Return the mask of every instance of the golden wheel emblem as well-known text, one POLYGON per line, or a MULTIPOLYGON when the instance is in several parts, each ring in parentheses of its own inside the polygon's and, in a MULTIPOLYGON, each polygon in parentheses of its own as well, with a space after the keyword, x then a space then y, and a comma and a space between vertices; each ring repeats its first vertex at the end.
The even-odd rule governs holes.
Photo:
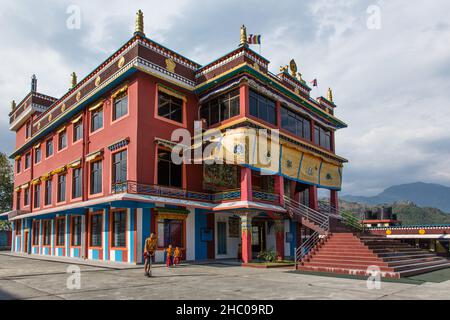
POLYGON ((61 112, 64 112, 66 109, 66 107, 64 103, 61 107, 61 112))
POLYGON ((80 100, 81 96, 81 92, 79 91, 76 96, 76 101, 78 102, 80 100))
POLYGON ((125 58, 123 56, 119 59, 118 64, 118 68, 122 68, 124 66, 125 62, 125 58))
POLYGON ((389 229, 386 230, 386 235, 391 235, 392 233, 393 232, 389 229))
POLYGON ((98 87, 100 85, 101 79, 99 75, 95 80, 95 86, 98 87))
POLYGON ((423 235, 427 232, 423 229, 420 229, 418 233, 421 235, 423 235))

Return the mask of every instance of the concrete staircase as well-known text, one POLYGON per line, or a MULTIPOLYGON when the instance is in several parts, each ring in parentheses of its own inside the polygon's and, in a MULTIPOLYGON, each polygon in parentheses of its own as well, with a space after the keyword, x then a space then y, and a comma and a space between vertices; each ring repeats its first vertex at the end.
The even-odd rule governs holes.
POLYGON ((305 256, 298 267, 299 270, 306 271, 326 272, 366 276, 370 275, 366 270, 371 266, 378 266, 382 277, 398 278, 432 271, 445 268, 450 267, 450 261, 446 259, 424 250, 418 249, 395 239, 390 239, 383 236, 367 235, 356 236, 352 233, 332 233, 318 242, 316 246, 305 256))

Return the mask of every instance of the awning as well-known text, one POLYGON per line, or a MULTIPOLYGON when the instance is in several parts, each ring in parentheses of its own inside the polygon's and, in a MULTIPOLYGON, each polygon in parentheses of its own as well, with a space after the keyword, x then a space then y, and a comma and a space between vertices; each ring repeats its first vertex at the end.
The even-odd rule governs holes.
POLYGON ((85 159, 88 162, 93 161, 99 159, 103 156, 103 149, 98 151, 97 151, 87 155, 85 159))

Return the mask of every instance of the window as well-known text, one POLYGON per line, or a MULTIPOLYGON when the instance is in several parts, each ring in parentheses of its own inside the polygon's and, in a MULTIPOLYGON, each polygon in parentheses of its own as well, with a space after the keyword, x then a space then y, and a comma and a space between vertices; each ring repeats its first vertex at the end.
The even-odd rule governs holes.
POLYGON ((41 193, 40 195, 41 190, 41 186, 42 185, 38 184, 34 186, 34 206, 35 208, 39 208, 40 206, 40 201, 41 193))
POLYGON ((102 161, 99 161, 91 163, 91 167, 90 186, 90 195, 100 193, 102 192, 102 161))
POLYGON ((27 188, 24 191, 24 206, 28 206, 30 203, 30 190, 31 189, 27 188))
POLYGON ((166 118, 183 124, 183 100, 160 91, 158 93, 158 116, 166 118))
POLYGON ((321 127, 316 125, 314 128, 315 143, 320 146, 326 149, 331 150, 331 132, 321 127))
POLYGON ((276 106, 275 102, 259 94, 252 90, 250 90, 249 105, 250 103, 250 114, 253 116, 272 124, 275 125, 277 124, 276 110, 276 106))
POLYGON ((51 199, 52 197, 52 182, 50 179, 45 181, 45 200, 44 205, 50 205, 52 201, 51 199))
POLYGON ((33 221, 32 230, 33 236, 32 245, 39 245, 39 221, 35 220, 33 221))
POLYGON ((64 246, 65 244, 65 218, 63 217, 61 218, 57 218, 56 221, 56 246, 64 246))
POLYGON ((63 131, 59 133, 58 138, 58 150, 61 150, 67 147, 67 134, 66 130, 63 130, 63 131))
POLYGON ((22 224, 22 220, 16 220, 15 225, 15 234, 17 235, 21 235, 22 224))
POLYGON ((28 122, 26 124, 26 139, 30 138, 31 136, 31 124, 32 123, 28 122))
POLYGON ((74 216, 76 217, 72 217, 71 230, 72 237, 71 240, 71 245, 74 246, 81 246, 81 227, 82 229, 81 220, 81 216, 74 216))
POLYGON ((181 248, 183 247, 183 220, 173 219, 159 219, 158 222, 158 229, 157 233, 158 239, 158 247, 163 247, 165 248, 172 244, 173 248, 177 246, 181 248))
POLYGON ((91 112, 91 132, 94 132, 102 128, 103 126, 103 111, 102 107, 91 112))
POLYGON ((51 220, 42 220, 43 226, 43 245, 46 246, 50 246, 51 244, 51 220))
POLYGON ((126 211, 117 211, 112 214, 112 221, 113 233, 112 238, 113 244, 112 242, 112 247, 126 247, 126 220, 127 216, 126 211))
POLYGON ((114 102, 113 111, 113 121, 118 119, 124 116, 128 113, 128 97, 126 93, 123 94, 115 98, 114 102))
POLYGON ((208 125, 213 125, 219 122, 226 120, 235 116, 239 115, 240 109, 240 105, 239 88, 228 93, 211 100, 205 103, 201 106, 200 113, 200 117, 206 120, 208 125))
POLYGON ((46 157, 51 157, 49 156, 53 155, 53 139, 49 139, 48 141, 47 139, 46 146, 46 157))
POLYGON ((66 176, 65 174, 63 175, 59 175, 58 178, 58 182, 57 197, 57 201, 60 202, 65 201, 66 197, 66 176))
POLYGON ((123 150, 125 151, 118 152, 112 155, 112 180, 113 184, 118 183, 125 182, 127 178, 127 150, 123 150))
POLYGON ((28 169, 30 167, 31 161, 31 154, 29 153, 27 153, 25 157, 25 169, 28 169))
POLYGON ((16 210, 20 210, 21 208, 21 191, 17 191, 16 194, 16 210))
POLYGON ((89 245, 92 247, 101 247, 102 245, 102 214, 93 214, 91 215, 90 216, 90 222, 89 220, 90 226, 90 230, 89 245))
POLYGON ((35 162, 34 162, 35 164, 40 162, 41 160, 41 148, 39 147, 35 149, 35 162))
POLYGON ((75 142, 81 139, 82 139, 83 129, 82 122, 80 119, 79 121, 73 124, 73 142, 75 142))
POLYGON ((298 136, 307 140, 311 140, 311 126, 309 120, 296 113, 291 111, 286 108, 282 107, 281 110, 281 128, 282 128, 298 136))
POLYGON ((178 165, 174 164, 171 159, 171 152, 162 149, 158 149, 158 184, 164 186, 177 187, 182 188, 182 164, 178 165))
POLYGON ((81 168, 75 168, 74 170, 73 168, 72 187, 72 198, 78 198, 82 196, 82 187, 81 180, 82 182, 81 168))
POLYGON ((21 172, 21 163, 22 165, 21 159, 18 159, 16 162, 16 172, 19 173, 21 172))

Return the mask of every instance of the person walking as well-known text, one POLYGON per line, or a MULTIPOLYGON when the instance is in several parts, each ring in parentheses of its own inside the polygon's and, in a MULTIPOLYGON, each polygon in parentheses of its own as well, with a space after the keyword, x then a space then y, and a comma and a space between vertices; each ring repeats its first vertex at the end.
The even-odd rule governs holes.
POLYGON ((144 266, 145 274, 148 278, 152 276, 151 270, 152 262, 152 257, 154 256, 157 244, 157 238, 155 234, 151 233, 149 237, 145 240, 144 253, 144 259, 145 263, 144 266))

